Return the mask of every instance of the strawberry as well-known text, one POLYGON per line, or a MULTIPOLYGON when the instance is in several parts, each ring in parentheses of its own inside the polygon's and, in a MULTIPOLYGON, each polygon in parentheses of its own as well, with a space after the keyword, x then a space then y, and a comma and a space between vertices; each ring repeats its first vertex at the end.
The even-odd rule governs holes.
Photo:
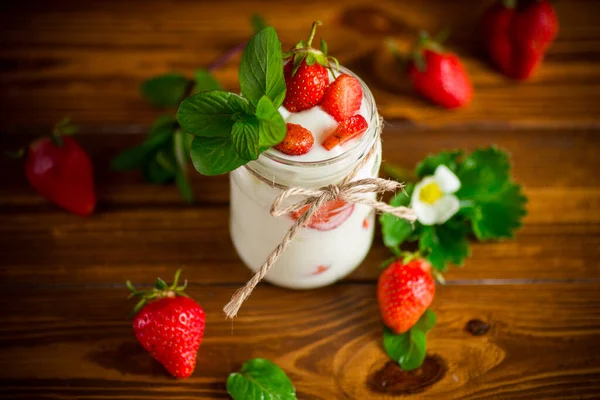
POLYGON ((75 133, 76 128, 67 124, 69 120, 65 120, 55 127, 52 137, 41 138, 36 140, 29 145, 25 162, 25 173, 31 185, 41 195, 57 205, 73 213, 86 217, 94 211, 96 203, 96 198, 93 177, 93 169, 91 161, 88 155, 72 138, 60 136, 62 133, 67 134, 75 133))
POLYGON ((559 25, 557 16, 550 2, 546 0, 528 1, 504 0, 496 3, 489 8, 484 15, 483 20, 484 39, 489 56, 494 65, 505 75, 514 79, 523 80, 528 79, 542 62, 544 54, 558 34, 559 25))
MULTIPOLYGON (((325 231, 331 230, 336 228, 349 218, 354 209, 354 204, 349 204, 341 200, 333 200, 324 204, 311 218, 308 223, 308 227, 316 230, 325 231)), ((299 210, 291 213, 291 218, 295 220, 299 219, 311 206, 307 205, 299 210)))
POLYGON ((185 295, 184 291, 187 281, 181 286, 177 286, 181 270, 178 270, 175 275, 174 282, 170 287, 159 277, 153 290, 146 292, 141 292, 136 290, 129 280, 127 285, 131 292, 130 297, 141 296, 142 298, 134 309, 133 329, 138 341, 150 354, 154 358, 164 366, 170 374, 178 378, 188 378, 193 372, 195 367, 197 354, 203 335, 205 323, 205 312, 195 301, 185 295))
POLYGON ((449 109, 461 107, 466 105, 472 100, 472 86, 469 78, 458 56, 453 53, 445 51, 440 44, 441 40, 434 40, 425 32, 423 32, 411 52, 407 60, 398 54, 394 43, 390 42, 391 49, 406 68, 406 72, 410 78, 416 92, 434 103, 449 109))
POLYGON ((361 107, 363 92, 360 81, 355 77, 345 74, 341 74, 336 79, 329 87, 326 92, 321 103, 321 108, 339 122, 343 121, 357 113, 361 107))
POLYGON ((330 150, 336 146, 341 145, 349 141, 362 135, 368 129, 368 123, 362 115, 358 114, 348 118, 340 123, 336 129, 325 140, 322 144, 325 149, 330 150))
POLYGON ((317 26, 321 25, 321 21, 315 21, 312 26, 312 29, 307 42, 301 41, 291 50, 284 54, 284 59, 290 59, 284 68, 284 74, 287 91, 283 104, 286 109, 291 112, 298 112, 311 108, 320 103, 329 84, 329 74, 327 68, 331 69, 330 60, 338 64, 334 57, 327 57, 327 44, 321 39, 321 49, 318 50, 311 47, 316 31, 317 26))
POLYGON ((285 138, 277 145, 274 148, 288 155, 302 155, 308 153, 314 144, 314 138, 311 131, 297 124, 286 123, 287 131, 285 138))
POLYGON ((409 330, 419 319, 430 305, 433 299, 435 291, 434 281, 429 272, 431 267, 429 263, 422 259, 417 258, 405 263, 401 260, 394 261, 380 276, 377 289, 379 306, 384 323, 395 333, 400 334, 409 330))

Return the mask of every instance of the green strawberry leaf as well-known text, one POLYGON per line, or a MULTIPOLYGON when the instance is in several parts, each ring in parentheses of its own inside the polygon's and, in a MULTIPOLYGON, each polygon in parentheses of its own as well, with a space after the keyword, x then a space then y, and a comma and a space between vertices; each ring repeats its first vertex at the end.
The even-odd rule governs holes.
POLYGON ((384 326, 383 337, 383 345, 389 357, 397 362, 403 370, 413 370, 421 366, 426 356, 426 335, 436 323, 436 316, 432 311, 426 310, 417 323, 408 331, 402 334, 395 334, 388 328, 384 326))
POLYGON ((245 164, 249 161, 240 157, 237 153, 231 137, 195 137, 192 143, 191 152, 190 152, 193 164, 197 171, 205 175, 210 176, 222 174, 232 171, 245 164))
POLYGON ((476 150, 469 155, 465 157, 457 171, 457 175, 462 185, 456 195, 461 199, 468 199, 475 200, 488 198, 502 190, 505 184, 510 178, 510 165, 507 153, 492 146, 488 148, 476 150))
POLYGON ((248 361, 242 367, 241 372, 231 373, 227 381, 227 391, 234 400, 296 400, 295 388, 292 383, 283 370, 273 363, 265 359, 257 358, 248 361))
POLYGON ((284 138, 286 134, 286 125, 285 121, 271 100, 267 96, 263 96, 259 101, 256 110, 256 117, 258 118, 259 126, 259 144, 260 148, 267 148, 279 144, 284 138))
POLYGON ((417 164, 415 172, 418 177, 421 178, 428 176, 433 175, 436 169, 440 165, 445 165, 452 171, 456 173, 458 169, 459 163, 459 159, 463 153, 462 151, 458 150, 457 151, 441 152, 435 155, 428 155, 424 160, 417 164))
POLYGON ((428 254, 427 258, 435 269, 441 272, 446 271, 448 262, 461 266, 470 253, 469 243, 467 239, 467 235, 469 231, 468 226, 465 221, 456 216, 445 223, 441 225, 422 226, 421 233, 419 240, 419 250, 424 254, 428 254))
POLYGON ((269 97, 272 101, 276 108, 280 107, 285 97, 286 89, 283 73, 283 66, 281 45, 274 27, 267 27, 262 30, 251 38, 244 50, 239 70, 239 79, 242 95, 256 108, 259 101, 263 96, 269 97))
POLYGON ((214 91, 212 90, 222 91, 223 89, 222 85, 216 80, 208 70, 202 69, 196 70, 194 75, 195 85, 193 93, 198 93, 206 91, 214 91))
MULTIPOLYGON (((408 240, 413 234, 413 227, 410 222, 390 214, 382 214, 379 218, 380 220, 384 244, 388 247, 397 249, 399 245, 408 240)), ((397 193, 390 202, 390 205, 396 207, 409 205, 414 186, 412 183, 406 186, 406 194, 402 192, 397 193)))
POLYGON ((140 89, 143 97, 147 99, 152 104, 159 107, 175 107, 179 105, 186 93, 187 88, 190 82, 186 77, 179 74, 170 73, 163 75, 154 77, 143 82, 140 89))
POLYGON ((478 240, 503 239, 514 237, 514 231, 522 225, 522 219, 527 213, 525 207, 527 199, 523 194, 520 185, 512 183, 506 183, 502 189, 495 196, 479 201, 467 211, 467 215, 471 220, 474 233, 478 240))
POLYGON ((218 91, 208 91, 199 93, 186 98, 181 104, 177 113, 177 120, 184 131, 197 136, 214 137, 229 137, 233 126, 235 122, 249 115, 249 105, 247 100, 233 93, 218 91))

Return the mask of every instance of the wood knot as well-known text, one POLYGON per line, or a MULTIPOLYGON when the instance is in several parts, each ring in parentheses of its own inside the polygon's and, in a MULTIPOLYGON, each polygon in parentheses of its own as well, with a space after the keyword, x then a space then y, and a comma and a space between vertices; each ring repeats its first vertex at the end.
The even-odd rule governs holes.
POLYGON ((478 319, 473 319, 469 321, 468 321, 466 325, 465 330, 472 334, 474 336, 481 336, 486 334, 489 330, 489 325, 483 321, 482 321, 478 319))
POLYGON ((428 355, 420 368, 410 371, 403 371, 395 361, 389 361, 379 370, 374 372, 368 379, 367 385, 372 391, 388 394, 405 395, 419 393, 441 380, 445 375, 447 371, 447 367, 446 363, 440 356, 436 355, 430 356, 428 355))

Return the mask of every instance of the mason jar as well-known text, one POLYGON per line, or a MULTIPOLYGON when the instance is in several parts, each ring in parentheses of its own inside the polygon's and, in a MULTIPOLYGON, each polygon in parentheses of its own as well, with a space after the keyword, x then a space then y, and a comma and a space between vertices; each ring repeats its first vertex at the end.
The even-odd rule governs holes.
MULTIPOLYGON (((233 243, 238 254, 246 266, 254 272, 258 270, 294 223, 307 210, 303 209, 285 216, 275 217, 270 214, 271 204, 282 191, 291 187, 300 187, 314 189, 338 183, 375 148, 370 157, 356 175, 353 180, 377 177, 381 162, 381 123, 372 94, 364 82, 357 77, 361 83, 363 91, 363 101, 366 106, 368 129, 360 138, 344 147, 344 152, 331 158, 318 161, 296 161, 282 157, 271 149, 261 154, 258 159, 247 164, 230 173, 231 193, 230 230, 233 243)), ((269 282, 286 288, 303 289, 322 287, 344 278, 360 265, 365 258, 373 242, 375 222, 375 214, 370 207, 360 204, 348 204, 338 199, 324 204, 295 237, 264 278, 269 282)), ((303 198, 287 198, 284 205, 295 203, 303 198)), ((369 192, 366 197, 374 199, 377 194, 369 192)), ((347 68, 341 71, 354 76, 347 68)))

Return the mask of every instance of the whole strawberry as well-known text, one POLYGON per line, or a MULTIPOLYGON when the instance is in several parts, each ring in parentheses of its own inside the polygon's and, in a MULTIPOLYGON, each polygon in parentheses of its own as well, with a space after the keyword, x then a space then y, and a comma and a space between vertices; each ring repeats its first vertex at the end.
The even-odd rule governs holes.
POLYGON ((284 68, 284 75, 287 89, 286 94, 283 104, 286 109, 291 112, 299 112, 313 107, 320 103, 329 84, 329 77, 328 68, 330 68, 330 60, 337 62, 333 57, 327 57, 327 47, 325 42, 321 39, 321 49, 318 50, 311 47, 316 31, 317 26, 321 25, 320 20, 313 23, 312 29, 307 42, 301 41, 291 50, 284 54, 284 58, 289 59, 289 61, 284 68))
POLYGON ((402 60, 403 64, 407 61, 406 66, 406 72, 410 78, 415 91, 422 96, 434 103, 449 109, 458 108, 469 104, 472 98, 472 87, 469 77, 458 56, 451 52, 446 51, 440 44, 441 40, 431 39, 426 32, 422 32, 419 39, 414 46, 408 60, 402 60))
POLYGON ((377 292, 379 305, 384 323, 395 333, 400 334, 409 330, 419 319, 431 304, 435 291, 435 283, 430 274, 430 265, 427 261, 417 258, 405 263, 401 259, 393 263, 379 276, 377 292))
POLYGON ((87 153, 71 138, 62 134, 75 134, 76 128, 70 125, 67 119, 55 126, 52 137, 40 138, 31 143, 28 148, 25 163, 25 173, 30 183, 39 194, 68 211, 85 217, 94 211, 96 203, 96 198, 93 177, 93 169, 91 161, 87 153))
POLYGON ((486 48, 491 60, 498 69, 507 76, 514 79, 523 80, 528 79, 542 62, 545 52, 558 34, 559 25, 557 16, 550 2, 546 0, 529 1, 506 0, 498 1, 487 10, 482 21, 486 48))
POLYGON ((193 373, 196 362, 197 354, 203 335, 205 324, 205 314, 203 309, 193 300, 184 293, 187 281, 181 286, 177 286, 181 270, 178 270, 175 275, 174 282, 170 287, 159 277, 152 291, 145 292, 137 291, 129 280, 127 285, 131 292, 130 297, 138 296, 143 297, 134 309, 133 329, 138 341, 150 354, 154 358, 164 366, 170 374, 178 378, 187 378, 193 373))

